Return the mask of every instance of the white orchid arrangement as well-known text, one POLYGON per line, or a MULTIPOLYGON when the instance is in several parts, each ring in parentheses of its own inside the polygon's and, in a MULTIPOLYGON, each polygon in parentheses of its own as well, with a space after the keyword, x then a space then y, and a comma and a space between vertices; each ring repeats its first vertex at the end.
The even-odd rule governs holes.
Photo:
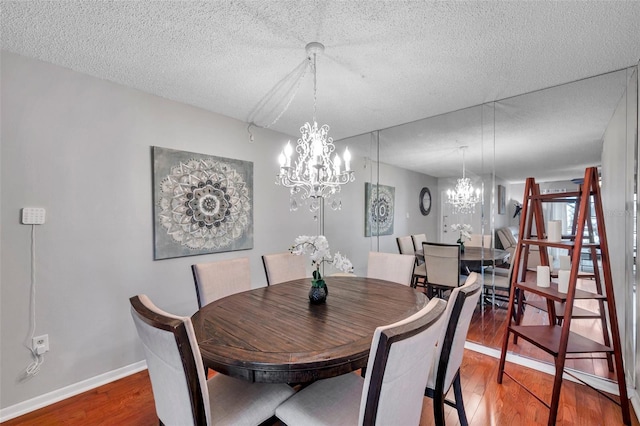
POLYGON ((311 260, 311 264, 315 269, 313 275, 312 286, 317 287, 326 286, 322 278, 319 269, 322 264, 326 262, 332 265, 337 269, 344 272, 353 272, 353 267, 351 261, 337 251, 332 257, 329 247, 329 244, 325 236, 321 235, 315 236, 300 235, 294 241, 294 245, 288 250, 295 255, 301 255, 305 254, 309 256, 311 260))
POLYGON ((459 231, 460 235, 460 236, 458 240, 459 243, 463 243, 466 241, 471 239, 471 235, 472 229, 471 225, 465 224, 452 224, 450 228, 454 231, 459 231))

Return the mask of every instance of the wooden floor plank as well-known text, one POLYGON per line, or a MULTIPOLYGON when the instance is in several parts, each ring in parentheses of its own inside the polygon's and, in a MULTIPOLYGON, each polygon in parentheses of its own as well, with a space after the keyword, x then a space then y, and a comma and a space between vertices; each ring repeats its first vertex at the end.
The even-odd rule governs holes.
MULTIPOLYGON (((32 426, 129 425, 158 425, 158 420, 155 411, 151 387, 147 371, 143 371, 117 381, 11 420, 1 423, 5 426, 26 425, 32 426)), ((498 360, 466 349, 460 373, 467 416, 471 425, 545 426, 547 422, 548 409, 507 376, 501 385, 497 384, 498 360)), ((557 425, 622 425, 621 414, 618 406, 596 392, 582 385, 565 380, 562 389, 557 425)), ((515 364, 507 363, 507 371, 535 392, 549 399, 553 377, 515 364)), ((421 426, 434 426, 431 399, 425 397, 422 411, 421 426)), ((457 411, 445 405, 446 425, 458 425, 457 411)), ((632 425, 640 426, 636 415, 632 411, 632 425)))

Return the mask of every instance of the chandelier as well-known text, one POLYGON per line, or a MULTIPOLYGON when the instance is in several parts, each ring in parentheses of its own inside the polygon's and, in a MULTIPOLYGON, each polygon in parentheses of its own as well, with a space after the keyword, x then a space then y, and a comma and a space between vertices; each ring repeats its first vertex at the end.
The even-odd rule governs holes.
POLYGON ((276 184, 290 188, 290 210, 296 211, 301 203, 308 203, 312 212, 318 210, 322 201, 326 200, 333 210, 341 210, 341 202, 337 195, 340 191, 341 186, 355 180, 354 173, 350 167, 351 156, 347 147, 343 155, 344 167, 341 159, 335 151, 335 147, 332 138, 328 136, 329 126, 325 124, 319 127, 316 120, 316 99, 317 93, 316 70, 316 55, 324 51, 324 46, 318 42, 307 43, 306 50, 309 62, 313 72, 313 122, 306 122, 300 129, 301 136, 298 140, 295 149, 298 158, 292 158, 294 149, 289 141, 279 157, 280 169, 276 179, 276 184))
POLYGON ((463 163, 462 174, 462 178, 457 179, 457 183, 454 190, 449 189, 447 192, 447 202, 453 206, 455 212, 463 213, 463 214, 475 212, 475 206, 480 200, 480 188, 474 190, 470 179, 465 176, 465 150, 469 147, 463 146, 459 148, 462 152, 463 163))

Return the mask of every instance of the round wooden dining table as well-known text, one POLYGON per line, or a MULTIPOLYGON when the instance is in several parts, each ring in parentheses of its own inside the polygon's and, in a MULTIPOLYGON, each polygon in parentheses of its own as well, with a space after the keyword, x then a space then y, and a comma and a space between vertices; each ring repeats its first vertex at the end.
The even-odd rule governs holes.
POLYGON ((428 304, 428 298, 422 293, 408 286, 376 279, 359 277, 325 277, 329 292, 325 304, 315 305, 309 303, 308 295, 311 278, 301 279, 250 290, 222 298, 203 307, 191 317, 205 366, 220 373, 254 382, 275 383, 304 383, 347 373, 366 366, 374 330, 379 326, 390 324, 408 317, 428 304))
POLYGON ((505 251, 505 250, 482 247, 466 246, 465 251, 461 253, 460 260, 463 265, 470 269, 471 269, 483 266, 490 266, 494 264, 500 265, 508 261, 509 256, 509 252, 505 251))

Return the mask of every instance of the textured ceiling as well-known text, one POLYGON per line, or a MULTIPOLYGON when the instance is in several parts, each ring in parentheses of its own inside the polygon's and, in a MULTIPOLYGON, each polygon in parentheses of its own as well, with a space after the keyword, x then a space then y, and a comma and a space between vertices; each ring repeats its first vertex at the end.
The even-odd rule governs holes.
MULTIPOLYGON (((313 40, 323 43, 327 50, 317 58, 317 121, 331 124, 331 135, 337 140, 489 102, 636 65, 640 57, 640 1, 590 2, 554 2, 344 1, 261 1, 157 2, 56 1, 2 2, 2 48, 69 68, 261 126, 269 126, 287 106, 293 93, 298 93, 272 128, 295 137, 301 124, 311 119, 313 111, 311 72, 296 82, 295 71, 306 58, 305 45, 313 40)), ((428 146, 415 140, 381 137, 387 151, 413 153, 428 146)), ((437 176, 447 176, 454 172, 416 161, 418 157, 405 161, 413 169, 437 176)), ((444 134, 435 143, 459 144, 473 136, 458 130, 456 135, 444 134)), ((403 165, 403 159, 390 157, 386 162, 403 165)), ((585 145, 597 132, 582 137, 585 145)), ((505 178, 518 179, 507 172, 505 178)))

